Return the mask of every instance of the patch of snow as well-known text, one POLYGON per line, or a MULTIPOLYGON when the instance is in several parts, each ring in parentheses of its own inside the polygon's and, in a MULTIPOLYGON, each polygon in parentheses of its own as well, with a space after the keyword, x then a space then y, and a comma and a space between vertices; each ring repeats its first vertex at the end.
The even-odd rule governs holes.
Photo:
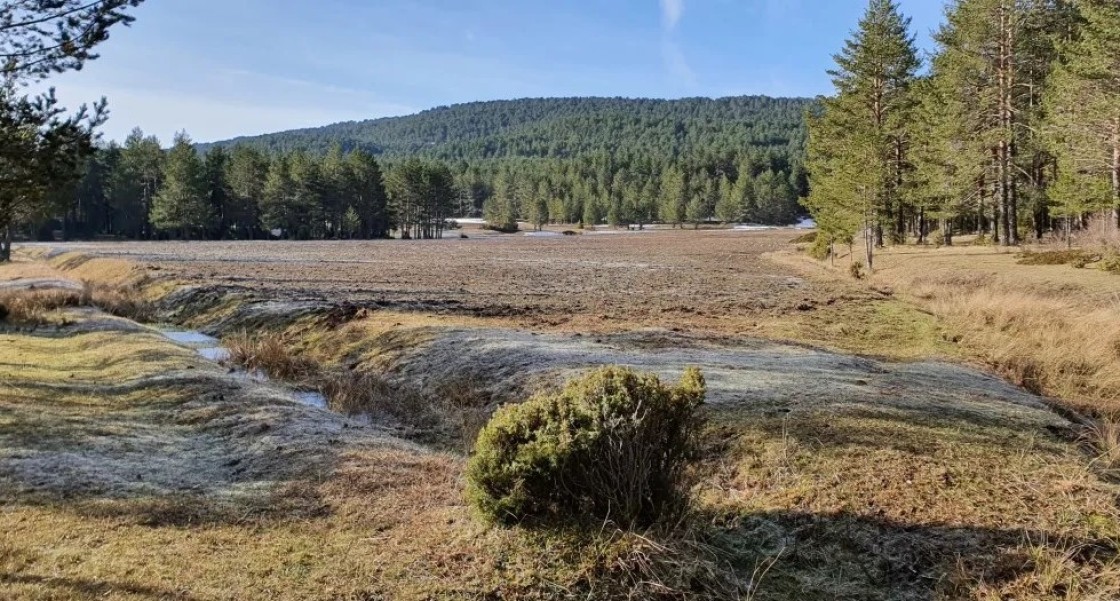
POLYGON ((165 337, 179 344, 191 346, 205 345, 208 347, 217 347, 219 342, 216 338, 209 336, 197 331, 187 330, 166 330, 161 332, 165 337))
POLYGON ((535 237, 546 238, 563 237, 563 234, 557 232, 549 231, 541 231, 537 232, 529 232, 524 234, 525 237, 535 237))
POLYGON ((815 229, 817 226, 816 222, 811 218, 804 218, 799 223, 794 226, 797 229, 815 229))
POLYGON ((318 392, 308 391, 296 391, 293 394, 297 401, 308 406, 320 409, 327 409, 328 405, 325 396, 318 392))
POLYGON ((230 353, 228 349, 223 347, 208 347, 196 349, 199 355, 208 360, 221 363, 230 360, 230 353))
POLYGON ((771 226, 750 224, 741 224, 733 227, 733 230, 738 231, 763 231, 774 230, 779 229, 775 226, 771 226))

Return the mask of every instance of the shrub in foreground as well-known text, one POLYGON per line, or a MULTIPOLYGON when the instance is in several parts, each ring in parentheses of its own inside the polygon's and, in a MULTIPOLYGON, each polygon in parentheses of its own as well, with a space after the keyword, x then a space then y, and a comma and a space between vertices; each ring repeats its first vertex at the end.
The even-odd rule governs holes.
POLYGON ((467 472, 469 502, 487 519, 502 523, 608 520, 624 527, 643 527, 684 510, 688 496, 687 476, 690 461, 696 455, 701 427, 699 411, 707 389, 699 369, 688 369, 676 387, 665 386, 656 376, 609 366, 570 383, 561 393, 534 397, 525 403, 500 409, 479 435, 467 472))

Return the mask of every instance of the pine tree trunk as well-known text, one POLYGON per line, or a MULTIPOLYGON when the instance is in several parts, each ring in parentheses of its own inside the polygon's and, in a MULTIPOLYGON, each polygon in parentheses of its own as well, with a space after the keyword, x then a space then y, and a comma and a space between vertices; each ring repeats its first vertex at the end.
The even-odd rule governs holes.
POLYGON ((6 263, 11 261, 11 250, 13 234, 12 233, 12 227, 10 222, 3 227, 2 238, 0 241, 0 263, 6 263))
POLYGON ((1120 229, 1120 117, 1115 117, 1113 121, 1112 134, 1111 138, 1112 152, 1111 178, 1113 203, 1112 212, 1112 222, 1115 227, 1120 229))
POLYGON ((864 239, 865 245, 865 266, 869 273, 873 270, 874 250, 876 244, 877 238, 881 240, 882 228, 877 224, 878 219, 868 218, 866 223, 864 239))
POLYGON ((918 222, 918 229, 917 236, 919 244, 926 244, 926 229, 927 227, 924 207, 919 209, 918 222))

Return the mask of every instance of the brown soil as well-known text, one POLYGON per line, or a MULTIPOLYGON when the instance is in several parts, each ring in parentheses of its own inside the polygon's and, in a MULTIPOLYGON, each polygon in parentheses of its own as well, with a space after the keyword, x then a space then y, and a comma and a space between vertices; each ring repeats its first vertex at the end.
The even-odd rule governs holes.
POLYGON ((139 242, 60 246, 56 252, 68 250, 145 262, 157 274, 195 285, 214 286, 268 300, 350 302, 372 307, 470 317, 499 318, 511 325, 538 328, 587 329, 624 329, 635 326, 668 328, 690 324, 709 330, 739 333, 753 317, 815 308, 852 292, 828 279, 806 279, 793 267, 773 263, 764 256, 769 252, 786 248, 797 232, 790 230, 747 232, 711 230, 605 234, 550 238, 511 236, 432 241, 242 242, 139 242))

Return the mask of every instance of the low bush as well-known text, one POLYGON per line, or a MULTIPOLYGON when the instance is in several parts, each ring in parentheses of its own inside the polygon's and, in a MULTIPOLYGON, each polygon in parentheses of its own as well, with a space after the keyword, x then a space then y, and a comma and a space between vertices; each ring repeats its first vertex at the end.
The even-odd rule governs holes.
POLYGON ((818 236, 818 232, 812 231, 799 236, 790 241, 791 244, 811 244, 816 243, 818 239, 823 237, 818 236))
POLYGON ((517 224, 496 224, 486 223, 481 226, 482 229, 509 234, 518 232, 519 228, 517 224))
POLYGON ((299 383, 309 381, 318 371, 318 365, 312 360, 299 356, 281 334, 271 332, 255 335, 242 331, 225 338, 222 343, 229 351, 230 361, 249 370, 258 370, 273 378, 299 383))
POLYGON ((689 466, 698 450, 701 427, 699 409, 706 393, 704 380, 698 369, 688 369, 676 387, 666 387, 655 375, 641 374, 625 368, 602 368, 572 382, 560 393, 536 396, 525 403, 501 408, 478 436, 474 454, 467 468, 468 499, 484 518, 498 523, 608 521, 629 528, 646 526, 677 515, 687 507, 689 466))
POLYGON ((945 231, 939 228, 930 233, 929 238, 929 242, 936 247, 941 248, 939 247, 945 246, 946 240, 945 231))
POLYGON ((863 265, 862 261, 857 260, 850 263, 848 268, 849 274, 853 279, 863 279, 865 274, 864 273, 863 265))
POLYGON ((812 242, 808 252, 814 258, 821 261, 827 260, 830 257, 834 250, 833 244, 829 238, 825 236, 816 236, 812 242))
POLYGON ((1093 262, 1093 258, 1089 254, 1081 250, 1072 249, 1068 250, 1056 250, 1037 252, 1026 251, 1018 256, 1018 263, 1024 265, 1079 265, 1083 267, 1089 262, 1093 262))
POLYGON ((573 236, 582 235, 582 232, 580 232, 572 230, 564 230, 561 235, 568 236, 573 236))

